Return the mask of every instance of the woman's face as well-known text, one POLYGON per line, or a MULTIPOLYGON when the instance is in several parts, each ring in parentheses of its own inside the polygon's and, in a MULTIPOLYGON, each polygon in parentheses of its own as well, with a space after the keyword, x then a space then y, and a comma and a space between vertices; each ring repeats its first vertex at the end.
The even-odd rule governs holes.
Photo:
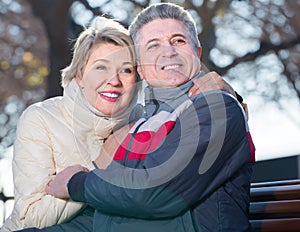
POLYGON ((133 60, 127 47, 123 46, 119 46, 109 43, 101 43, 93 48, 92 52, 85 67, 84 67, 82 80, 77 76, 77 82, 82 89, 85 96, 89 103, 105 115, 112 115, 127 106, 131 99, 134 91, 134 86, 136 82, 136 73, 133 60))

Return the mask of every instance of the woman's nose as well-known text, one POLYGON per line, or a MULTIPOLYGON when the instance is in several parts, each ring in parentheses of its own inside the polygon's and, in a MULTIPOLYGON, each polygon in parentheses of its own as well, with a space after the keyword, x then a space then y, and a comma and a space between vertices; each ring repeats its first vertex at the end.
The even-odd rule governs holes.
POLYGON ((113 86, 117 86, 121 84, 120 77, 119 78, 119 74, 118 72, 113 74, 112 75, 110 79, 109 77, 108 84, 111 84, 113 86))

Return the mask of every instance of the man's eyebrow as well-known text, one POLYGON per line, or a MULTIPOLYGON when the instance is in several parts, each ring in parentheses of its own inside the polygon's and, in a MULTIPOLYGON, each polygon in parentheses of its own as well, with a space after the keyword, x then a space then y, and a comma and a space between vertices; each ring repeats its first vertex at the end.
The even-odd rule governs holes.
POLYGON ((172 38, 177 37, 177 36, 182 37, 186 39, 186 36, 180 33, 176 33, 178 34, 174 34, 170 37, 172 38))
MULTIPOLYGON (((184 35, 180 33, 175 33, 177 34, 173 34, 170 38, 179 37, 177 36, 182 37, 186 39, 188 38, 184 35)), ((146 42, 146 45, 150 44, 150 43, 159 41, 159 39, 157 38, 152 38, 154 39, 150 39, 150 40, 146 42)))
POLYGON ((147 45, 150 43, 159 41, 159 39, 157 38, 153 38, 155 39, 150 39, 150 40, 146 42, 146 46, 147 45))

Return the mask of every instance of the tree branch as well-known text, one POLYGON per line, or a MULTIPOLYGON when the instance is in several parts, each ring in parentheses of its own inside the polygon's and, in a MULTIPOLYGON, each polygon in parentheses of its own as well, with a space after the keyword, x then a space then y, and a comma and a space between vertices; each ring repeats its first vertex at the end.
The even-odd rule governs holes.
POLYGON ((281 44, 275 45, 271 43, 267 42, 261 42, 261 46, 258 50, 254 52, 250 52, 245 55, 241 57, 236 58, 231 64, 225 67, 221 68, 217 66, 210 60, 210 64, 206 64, 209 69, 217 72, 221 75, 223 75, 230 69, 234 67, 238 64, 244 62, 252 61, 256 59, 258 57, 267 53, 271 51, 277 52, 282 49, 287 49, 292 47, 298 44, 300 44, 300 36, 297 37, 287 42, 282 42, 281 44))
MULTIPOLYGON (((89 10, 94 14, 92 15, 98 16, 96 15, 101 15, 104 13, 100 10, 101 8, 99 7, 95 8, 91 6, 87 0, 81 0, 78 2, 80 2, 85 6, 87 10, 89 10)), ((108 2, 109 2, 108 0, 102 4, 104 5, 108 2)))

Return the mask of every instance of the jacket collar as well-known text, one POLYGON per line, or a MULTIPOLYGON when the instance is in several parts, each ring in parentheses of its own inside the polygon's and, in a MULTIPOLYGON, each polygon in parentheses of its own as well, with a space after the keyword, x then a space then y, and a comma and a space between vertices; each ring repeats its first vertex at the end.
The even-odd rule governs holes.
POLYGON ((98 135, 102 139, 106 139, 111 133, 114 128, 119 127, 125 124, 128 120, 130 109, 134 103, 134 99, 129 106, 117 115, 111 116, 104 115, 90 104, 89 103, 84 96, 75 79, 74 78, 64 90, 64 105, 67 111, 68 116, 71 120, 71 124, 74 130, 80 134, 92 133, 98 135))
MULTIPOLYGON (((188 92, 193 85, 193 80, 200 77, 205 74, 203 73, 205 72, 200 72, 192 78, 186 83, 178 87, 174 88, 155 88, 148 86, 145 89, 145 100, 146 110, 148 111, 153 111, 153 109, 151 110, 151 106, 147 107, 147 105, 151 105, 156 104, 155 102, 157 101, 166 105, 167 105, 172 108, 176 108, 185 100, 189 99, 188 96, 188 92)), ((147 113, 149 116, 149 112, 147 113)))

